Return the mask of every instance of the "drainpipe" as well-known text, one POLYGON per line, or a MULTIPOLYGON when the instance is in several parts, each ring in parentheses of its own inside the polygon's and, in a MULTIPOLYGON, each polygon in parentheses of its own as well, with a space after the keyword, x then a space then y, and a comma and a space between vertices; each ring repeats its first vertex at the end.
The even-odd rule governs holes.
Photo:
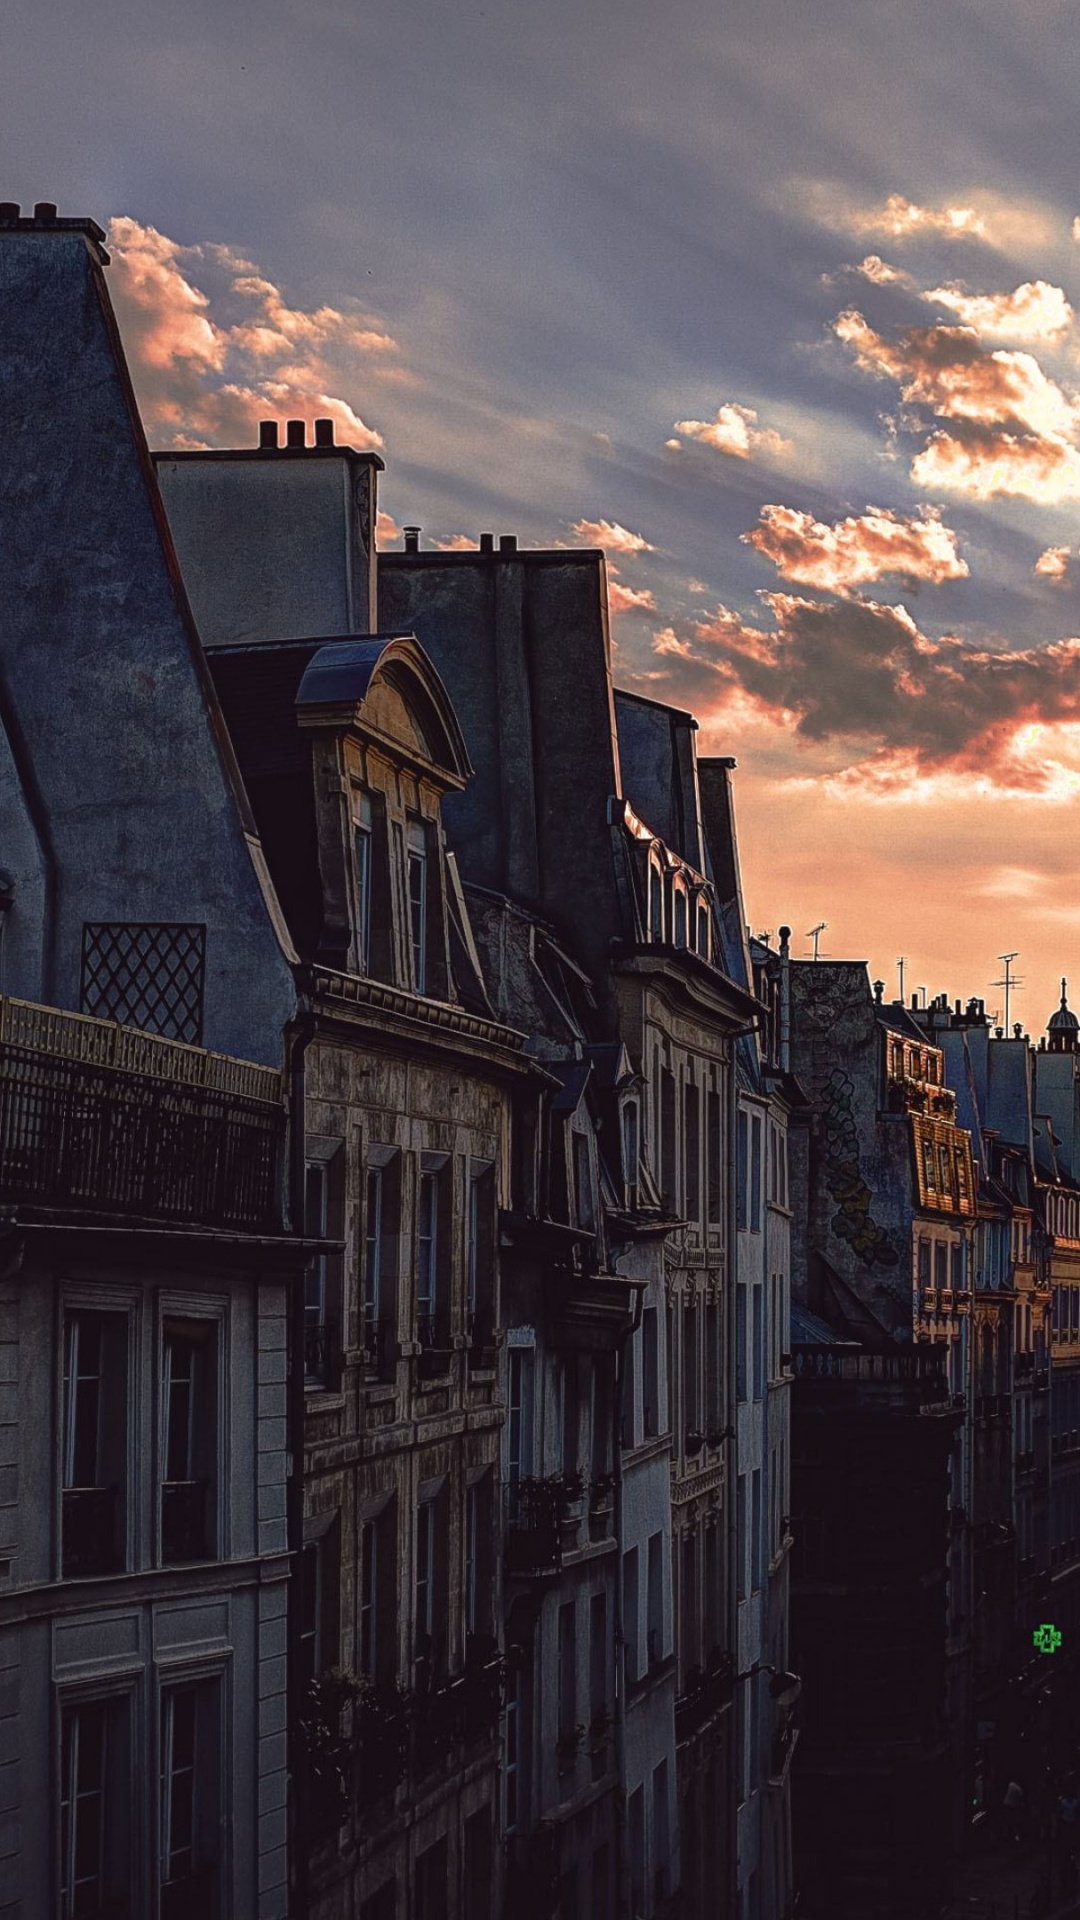
MULTIPOLYGON (((287 1542, 290 1565, 287 1620, 287 1693, 289 1724, 289 1772, 293 1785, 291 1839, 293 1870, 291 1916, 303 1920, 308 1910, 308 1882, 303 1761, 300 1749, 299 1723, 302 1716, 299 1569, 303 1545, 305 1396, 304 1346, 306 1262, 302 1274, 291 1278, 288 1313, 289 1333, 289 1360, 287 1406, 287 1432, 290 1468, 287 1490, 287 1542)), ((306 1054, 315 1030, 314 1015, 303 1009, 294 1023, 288 1063, 290 1126, 286 1219, 289 1232, 303 1233, 306 1156, 306 1054)))
POLYGON ((644 1297, 643 1288, 637 1295, 633 1325, 616 1346, 614 1358, 613 1438, 614 1487, 614 1524, 617 1547, 614 1603, 616 1660, 614 1737, 617 1781, 615 1834, 616 1846, 616 1913, 630 1915, 628 1823, 628 1797, 626 1791, 626 1717, 625 1626, 623 1610, 624 1473, 621 1428, 621 1402, 624 1378, 624 1361, 628 1342, 640 1326, 644 1297))

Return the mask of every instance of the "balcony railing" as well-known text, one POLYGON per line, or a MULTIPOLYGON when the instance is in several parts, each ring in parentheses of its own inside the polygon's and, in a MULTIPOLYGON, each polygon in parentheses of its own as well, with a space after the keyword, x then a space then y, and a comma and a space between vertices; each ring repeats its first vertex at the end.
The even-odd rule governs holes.
POLYGON ((493 1370, 497 1360, 494 1319, 490 1313, 476 1313, 468 1315, 468 1366, 470 1370, 493 1370))
POLYGON ((542 1479, 532 1478, 522 1479, 506 1489, 505 1565, 508 1574, 531 1578, 544 1578, 557 1574, 562 1565, 563 1527, 571 1502, 580 1496, 580 1485, 574 1493, 565 1475, 555 1475, 542 1479))
POLYGON ((206 1478, 182 1482, 166 1482, 162 1484, 161 1532, 163 1562, 172 1563, 202 1560, 212 1557, 208 1519, 209 1484, 206 1478))
POLYGON ((685 1689, 675 1702, 675 1730, 677 1740, 686 1740, 732 1700, 735 1668, 729 1651, 716 1649, 704 1667, 695 1668, 688 1674, 685 1689))
POLYGON ((944 1365, 937 1352, 919 1347, 885 1354, 806 1345, 794 1351, 794 1369, 796 1379, 890 1387, 916 1387, 923 1402, 951 1402, 944 1365))
POLYGON ((62 1571, 64 1579, 103 1576, 119 1570, 124 1562, 119 1540, 120 1492, 117 1486, 64 1488, 62 1498, 62 1571))
POLYGON ((426 1313, 418 1316, 417 1332, 420 1348, 417 1363, 417 1375, 420 1380, 426 1381, 444 1378, 450 1373, 453 1361, 449 1317, 440 1313, 426 1313))
POLYGON ((388 1319, 365 1318, 362 1328, 362 1342, 365 1371, 369 1379, 378 1382, 389 1382, 394 1379, 398 1350, 397 1327, 396 1322, 388 1319))
POLYGON ((280 1232, 280 1196, 285 1124, 280 1075, 274 1070, 81 1015, 0 997, 0 1200, 28 1206, 250 1232, 280 1232))

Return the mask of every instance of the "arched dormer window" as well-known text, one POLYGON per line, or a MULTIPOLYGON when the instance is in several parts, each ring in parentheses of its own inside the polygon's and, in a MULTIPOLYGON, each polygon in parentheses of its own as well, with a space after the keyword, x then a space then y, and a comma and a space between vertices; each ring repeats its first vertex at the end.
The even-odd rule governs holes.
POLYGON ((651 942, 663 942, 665 930, 664 891, 664 880, 659 861, 655 856, 650 856, 647 869, 648 881, 648 935, 651 942))
POLYGON ((685 949, 688 944, 688 910, 689 904, 685 884, 677 878, 673 885, 673 931, 674 943, 677 948, 685 949))
POLYGON ((708 903, 703 896, 699 896, 696 906, 696 949, 699 955, 706 960, 710 960, 710 915, 708 903))
POLYGON ((639 1109, 637 1098, 629 1098, 622 1105, 622 1151, 625 1203, 629 1209, 635 1209, 638 1203, 639 1167, 639 1109))

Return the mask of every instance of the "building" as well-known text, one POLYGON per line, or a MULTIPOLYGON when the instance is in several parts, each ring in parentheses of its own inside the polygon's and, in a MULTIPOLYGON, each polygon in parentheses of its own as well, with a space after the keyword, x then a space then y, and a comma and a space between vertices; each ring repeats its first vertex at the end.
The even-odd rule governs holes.
POLYGON ((872 989, 861 962, 791 962, 791 1066, 811 1105, 810 1126, 794 1136, 793 1295, 813 1319, 805 1323, 793 1416, 793 1530, 800 1545, 792 1589, 792 1661, 805 1680, 802 1741, 795 1761, 796 1873, 813 1912, 894 1915, 930 1912, 945 1890, 949 1859, 964 1845, 973 1776, 969 1511, 971 1455, 967 1389, 976 1197, 970 1132, 956 1123, 956 1095, 945 1085, 944 1058, 908 1011, 872 989), (931 1777, 937 1783, 915 1858, 896 1814, 931 1777), (827 1618, 823 1593, 832 1585, 842 1595, 845 1630, 827 1618), (900 1492, 904 1450, 913 1455, 909 1496, 900 1492), (858 1350, 832 1354, 837 1337, 858 1350), (843 1510, 848 1541, 837 1538, 843 1510))
POLYGON ((284 1229, 289 1048, 296 1005, 288 942, 181 586, 109 306, 101 229, 42 205, 29 218, 0 205, 0 339, 6 429, 0 455, 0 845, 3 855, 0 1003, 0 1341, 4 1357, 0 1401, 0 1659, 4 1674, 0 1904, 13 1913, 253 1914, 283 1920, 288 1909, 286 1652, 289 1297, 302 1286, 304 1247, 284 1229))

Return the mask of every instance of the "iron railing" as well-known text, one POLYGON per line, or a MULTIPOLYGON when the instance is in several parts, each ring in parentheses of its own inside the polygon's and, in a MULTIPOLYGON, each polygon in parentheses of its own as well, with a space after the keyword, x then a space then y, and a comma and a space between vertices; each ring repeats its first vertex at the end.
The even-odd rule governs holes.
POLYGON ((119 1540, 120 1490, 115 1485, 100 1487, 72 1487, 63 1489, 61 1538, 62 1574, 65 1579, 101 1576, 121 1570, 123 1555, 119 1540))
POLYGON ((365 1316, 362 1327, 362 1341, 365 1372, 370 1380, 383 1383, 393 1381, 398 1354, 397 1327, 396 1321, 365 1316))
POLYGON ((0 997, 0 1201, 239 1231, 279 1232, 285 1119, 278 1072, 85 1016, 0 997))
POLYGON ((555 1574, 561 1569, 563 1549, 562 1526, 571 1498, 564 1476, 554 1475, 547 1478, 524 1478, 506 1489, 505 1563, 507 1574, 542 1579, 555 1574))
POLYGON ((695 1733, 730 1701, 733 1695, 735 1669, 731 1653, 727 1650, 715 1649, 705 1666, 692 1669, 688 1675, 684 1691, 675 1701, 675 1731, 677 1740, 685 1740, 695 1733))
POLYGON ((917 1348, 891 1353, 878 1353, 812 1346, 795 1348, 794 1357, 795 1378, 884 1386, 918 1387, 925 1398, 947 1401, 951 1398, 944 1368, 938 1354, 917 1348))

